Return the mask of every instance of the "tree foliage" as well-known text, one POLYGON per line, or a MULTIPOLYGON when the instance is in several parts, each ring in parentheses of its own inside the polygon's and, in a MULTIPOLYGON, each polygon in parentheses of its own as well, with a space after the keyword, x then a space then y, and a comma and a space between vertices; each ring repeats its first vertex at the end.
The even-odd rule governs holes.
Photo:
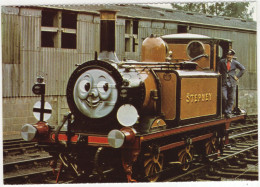
POLYGON ((250 2, 216 2, 212 3, 208 2, 209 3, 173 3, 171 4, 174 10, 180 10, 192 12, 196 12, 213 15, 218 16, 222 16, 239 18, 247 20, 253 20, 252 17, 254 11, 252 8, 249 12, 249 8, 250 2))

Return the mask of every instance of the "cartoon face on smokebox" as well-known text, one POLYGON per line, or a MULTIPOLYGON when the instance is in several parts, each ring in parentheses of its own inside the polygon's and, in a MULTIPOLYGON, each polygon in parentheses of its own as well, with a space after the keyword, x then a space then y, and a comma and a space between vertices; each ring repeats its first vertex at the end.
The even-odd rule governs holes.
POLYGON ((86 116, 92 118, 101 118, 106 116, 112 111, 115 106, 118 97, 118 93, 116 87, 116 83, 111 75, 104 71, 99 69, 90 69, 82 74, 78 79, 75 84, 73 97, 76 105, 80 111, 86 116))

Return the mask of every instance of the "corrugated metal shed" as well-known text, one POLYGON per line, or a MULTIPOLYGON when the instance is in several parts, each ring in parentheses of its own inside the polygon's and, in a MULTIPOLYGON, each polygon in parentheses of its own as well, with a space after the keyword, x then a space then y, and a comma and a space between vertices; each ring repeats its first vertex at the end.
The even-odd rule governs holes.
POLYGON ((134 5, 74 5, 72 6, 48 6, 26 7, 2 7, 2 39, 3 43, 2 47, 3 53, 3 97, 33 96, 31 88, 36 79, 37 74, 44 74, 47 84, 46 95, 65 95, 68 78, 75 68, 75 64, 78 64, 94 58, 94 52, 99 50, 99 36, 100 22, 98 9, 108 9, 119 10, 116 31, 116 53, 120 60, 124 58, 140 60, 141 42, 152 33, 162 35, 177 33, 178 24, 183 24, 191 26, 191 30, 188 32, 233 40, 235 49, 237 51, 239 60, 244 63, 250 74, 240 82, 243 89, 256 89, 256 22, 245 21, 240 19, 210 16, 202 14, 184 12, 146 6, 134 5), (77 12, 77 24, 76 32, 77 36, 76 49, 70 49, 41 47, 41 29, 42 9, 48 9, 72 11, 77 12), (134 41, 138 44, 138 50, 135 52, 125 52, 125 20, 138 20, 138 41, 134 41), (247 50, 245 54, 245 46, 247 50))
POLYGON ((175 22, 182 23, 189 23, 201 25, 206 26, 227 28, 230 29, 237 29, 248 30, 256 31, 256 22, 252 21, 248 21, 236 18, 217 16, 207 15, 199 13, 191 12, 187 12, 169 9, 165 9, 148 6, 142 5, 71 5, 69 6, 48 6, 46 7, 78 11, 82 11, 91 12, 95 14, 99 14, 98 10, 103 9, 109 9, 118 10, 118 16, 141 19, 147 19, 151 20, 151 19, 155 20, 175 22))
POLYGON ((2 28, 1 26, 2 32, 2 59, 3 67, 2 65, 3 89, 3 96, 18 96, 19 94, 19 87, 20 89, 19 81, 20 77, 19 73, 20 67, 20 29, 18 29, 20 24, 20 19, 18 15, 19 11, 19 8, 11 8, 7 7, 6 9, 2 10, 2 28))

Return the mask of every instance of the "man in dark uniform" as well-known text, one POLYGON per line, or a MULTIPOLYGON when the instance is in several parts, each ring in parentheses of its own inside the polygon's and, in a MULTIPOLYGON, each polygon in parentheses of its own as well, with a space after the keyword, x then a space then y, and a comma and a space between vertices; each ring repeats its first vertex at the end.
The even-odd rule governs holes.
POLYGON ((231 117, 232 107, 233 107, 235 94, 237 82, 239 78, 243 75, 245 71, 245 67, 237 61, 233 59, 235 52, 232 48, 227 52, 226 58, 220 60, 217 67, 220 74, 222 74, 222 85, 223 113, 224 113, 226 118, 230 118, 231 117), (236 73, 236 69, 240 70, 237 75, 236 73))

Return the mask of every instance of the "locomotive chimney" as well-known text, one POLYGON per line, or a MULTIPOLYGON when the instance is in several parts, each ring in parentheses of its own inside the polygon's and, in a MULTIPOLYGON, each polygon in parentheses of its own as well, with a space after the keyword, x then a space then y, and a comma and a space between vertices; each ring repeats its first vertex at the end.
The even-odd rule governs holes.
POLYGON ((99 60, 112 60, 116 62, 120 62, 119 61, 115 53, 115 31, 116 19, 116 15, 117 11, 111 10, 100 10, 100 21, 101 19, 100 28, 100 53, 98 57, 99 60))

